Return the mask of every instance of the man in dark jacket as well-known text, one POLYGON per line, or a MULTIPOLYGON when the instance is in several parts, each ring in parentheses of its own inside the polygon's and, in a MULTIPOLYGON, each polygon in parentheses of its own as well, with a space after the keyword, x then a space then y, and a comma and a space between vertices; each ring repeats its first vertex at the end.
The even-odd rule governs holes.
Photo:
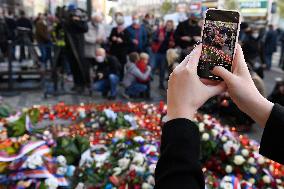
POLYGON ((272 56, 275 51, 276 51, 277 43, 277 36, 276 32, 273 27, 273 25, 269 25, 268 31, 267 31, 264 44, 264 48, 265 60, 266 67, 269 71, 270 70, 272 63, 272 56))
POLYGON ((14 41, 15 39, 15 31, 17 26, 15 18, 11 10, 10 11, 9 9, 8 14, 5 18, 8 29, 8 40, 14 41))
POLYGON ((176 29, 175 34, 175 39, 176 45, 183 49, 187 49, 189 48, 191 50, 198 40, 199 41, 201 38, 201 28, 198 24, 198 21, 196 17, 192 16, 190 18, 180 23, 179 24, 176 29))
POLYGON ((4 57, 3 56, 7 54, 8 46, 8 28, 5 20, 4 15, 2 11, 2 10, 1 8, 0 17, 0 41, 1 57, 2 55, 1 59, 2 58, 4 57))
POLYGON ((116 13, 115 22, 116 20, 117 26, 118 27, 113 28, 109 37, 110 45, 110 54, 116 57, 119 61, 122 67, 120 75, 120 79, 122 80, 124 75, 124 65, 126 64, 127 60, 127 55, 129 50, 130 42, 131 44, 130 36, 129 32, 125 29, 123 25, 124 23, 124 18, 122 13, 116 13))
POLYGON ((65 38, 66 36, 66 51, 71 70, 73 76, 74 86, 72 89, 73 91, 82 92, 86 86, 87 88, 89 84, 89 78, 86 77, 86 73, 90 71, 89 70, 85 68, 89 67, 84 65, 84 35, 88 30, 88 28, 87 21, 81 18, 80 16, 76 15, 76 11, 77 11, 76 7, 73 5, 69 5, 68 10, 70 14, 70 18, 69 19, 65 25, 66 33, 65 38))
POLYGON ((131 44, 129 48, 130 52, 146 52, 147 44, 148 44, 147 33, 143 24, 142 26, 140 23, 139 17, 137 13, 136 13, 132 15, 132 24, 126 29, 130 35, 131 44))
POLYGON ((115 99, 117 95, 117 88, 119 81, 119 76, 121 67, 117 59, 113 56, 106 55, 106 51, 102 48, 98 48, 97 50, 96 48, 96 53, 95 64, 91 67, 93 67, 93 76, 94 82, 92 88, 96 91, 102 92, 103 97, 107 97, 111 100, 115 99))

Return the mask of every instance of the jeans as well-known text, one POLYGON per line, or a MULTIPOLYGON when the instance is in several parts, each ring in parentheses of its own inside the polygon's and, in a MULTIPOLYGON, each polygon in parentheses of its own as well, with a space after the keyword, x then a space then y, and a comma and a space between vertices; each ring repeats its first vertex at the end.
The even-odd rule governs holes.
POLYGON ((166 54, 162 53, 158 53, 154 54, 154 56, 155 60, 153 65, 151 65, 152 67, 152 73, 154 73, 156 69, 159 69, 159 82, 160 86, 163 86, 164 84, 165 77, 165 73, 167 65, 166 60, 166 54))
POLYGON ((110 96, 115 97, 117 94, 117 87, 119 82, 119 78, 118 76, 114 74, 110 74, 108 77, 108 78, 97 81, 93 84, 93 90, 98 91, 104 93, 110 91, 110 96))
POLYGON ((267 69, 271 70, 270 69, 272 64, 272 53, 268 53, 270 54, 265 54, 265 63, 267 67, 267 69))
POLYGON ((41 43, 40 42, 39 47, 41 54, 41 56, 40 61, 45 64, 45 67, 47 62, 47 61, 51 59, 51 43, 41 43))
POLYGON ((143 92, 145 92, 147 89, 147 85, 139 83, 133 82, 135 83, 132 83, 127 89, 126 87, 126 92, 125 90, 126 94, 127 94, 131 96, 137 97, 139 95, 143 92))

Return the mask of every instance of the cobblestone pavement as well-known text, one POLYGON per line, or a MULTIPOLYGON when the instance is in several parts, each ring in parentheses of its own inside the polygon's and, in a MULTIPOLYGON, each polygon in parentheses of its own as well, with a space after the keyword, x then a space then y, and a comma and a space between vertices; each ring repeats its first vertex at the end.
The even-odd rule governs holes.
MULTIPOLYGON (((70 94, 55 96, 49 96, 48 98, 44 98, 43 90, 39 89, 36 90, 30 90, 20 91, 16 96, 8 97, 4 97, 5 102, 9 103, 12 107, 16 109, 20 109, 24 107, 29 107, 35 104, 55 104, 59 102, 64 102, 67 104, 92 103, 100 103, 111 102, 101 97, 100 93, 95 92, 91 97, 89 94, 78 94, 70 95, 70 94)), ((279 51, 273 55, 273 67, 270 71, 266 71, 264 80, 266 87, 267 94, 270 94, 274 86, 276 76, 277 77, 283 77, 283 73, 284 73, 281 69, 277 68, 278 60, 279 62, 280 55, 279 51)), ((146 102, 156 103, 162 100, 166 100, 166 92, 158 89, 158 80, 157 75, 152 84, 152 95, 151 93, 152 98, 146 102)), ((254 125, 252 130, 248 133, 251 137, 259 141, 262 133, 262 129, 256 125, 254 125)), ((128 100, 124 99, 121 95, 115 100, 117 101, 128 102, 128 100)), ((119 87, 119 91, 122 92, 122 87, 119 87)), ((130 100, 133 101, 142 101, 138 99, 136 100, 130 100)))

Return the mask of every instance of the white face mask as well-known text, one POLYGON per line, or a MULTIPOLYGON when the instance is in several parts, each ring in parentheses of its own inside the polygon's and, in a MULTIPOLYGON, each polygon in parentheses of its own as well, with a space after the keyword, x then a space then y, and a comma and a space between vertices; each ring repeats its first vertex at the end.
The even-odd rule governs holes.
POLYGON ((105 57, 103 56, 96 56, 96 60, 99 64, 100 63, 104 62, 105 57))
POLYGON ((252 33, 252 37, 254 38, 258 38, 259 36, 259 34, 257 33, 252 33))
POLYGON ((116 21, 117 24, 119 25, 123 25, 124 23, 124 17, 122 16, 117 16, 116 21))

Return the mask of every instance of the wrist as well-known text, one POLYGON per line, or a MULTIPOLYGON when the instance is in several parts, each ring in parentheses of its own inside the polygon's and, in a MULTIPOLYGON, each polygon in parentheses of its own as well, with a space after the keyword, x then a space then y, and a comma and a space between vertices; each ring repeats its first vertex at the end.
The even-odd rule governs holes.
POLYGON ((189 119, 190 120, 194 120, 194 116, 197 110, 191 109, 186 109, 180 108, 174 109, 169 106, 168 107, 167 115, 168 121, 171 120, 181 118, 189 119))
POLYGON ((251 105, 250 112, 248 113, 250 117, 256 121, 261 127, 265 127, 267 121, 270 115, 272 109, 274 105, 273 103, 269 101, 264 97, 260 95, 260 97, 254 99, 252 104, 249 105, 251 105))

